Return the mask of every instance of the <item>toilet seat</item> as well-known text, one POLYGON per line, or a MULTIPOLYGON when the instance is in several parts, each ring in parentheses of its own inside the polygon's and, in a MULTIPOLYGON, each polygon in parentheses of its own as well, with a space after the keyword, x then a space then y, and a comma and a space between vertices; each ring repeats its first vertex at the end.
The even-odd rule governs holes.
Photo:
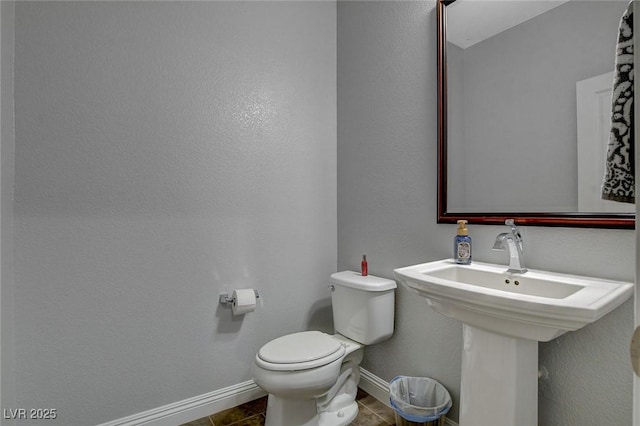
POLYGON ((273 340, 264 345, 258 352, 256 356, 256 364, 265 369, 275 371, 292 371, 309 369, 324 366, 343 357, 345 353, 345 348, 343 344, 329 335, 318 331, 307 331, 283 336, 273 340))

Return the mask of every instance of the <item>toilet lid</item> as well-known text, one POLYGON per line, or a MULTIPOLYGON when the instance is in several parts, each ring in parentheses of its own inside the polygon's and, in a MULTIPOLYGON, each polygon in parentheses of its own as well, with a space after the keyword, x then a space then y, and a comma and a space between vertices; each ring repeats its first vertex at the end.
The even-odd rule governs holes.
POLYGON ((310 331, 286 335, 275 339, 263 346, 258 353, 259 358, 267 362, 275 364, 292 364, 308 362, 336 355, 335 359, 343 354, 338 351, 344 352, 343 344, 324 333, 316 331, 310 331))

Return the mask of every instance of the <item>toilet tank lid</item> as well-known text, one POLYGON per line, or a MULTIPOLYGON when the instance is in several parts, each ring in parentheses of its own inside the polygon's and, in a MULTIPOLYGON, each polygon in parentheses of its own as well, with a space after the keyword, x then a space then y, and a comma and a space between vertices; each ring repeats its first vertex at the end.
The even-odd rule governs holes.
POLYGON ((385 291, 397 288, 396 281, 371 275, 363 276, 358 272, 350 271, 334 272, 330 277, 331 284, 344 286, 356 289, 375 292, 380 291, 385 291))

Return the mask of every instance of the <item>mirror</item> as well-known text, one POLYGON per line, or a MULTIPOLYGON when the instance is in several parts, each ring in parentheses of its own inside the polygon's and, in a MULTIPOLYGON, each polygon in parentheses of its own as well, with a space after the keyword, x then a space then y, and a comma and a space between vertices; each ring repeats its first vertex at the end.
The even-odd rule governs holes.
POLYGON ((468 219, 471 223, 504 224, 504 219, 513 218, 521 225, 616 228, 635 228, 635 205, 600 200, 600 187, 603 175, 608 134, 612 82, 619 20, 628 5, 627 1, 573 0, 569 1, 439 0, 437 5, 438 59, 438 223, 454 223, 459 219, 468 219), (503 26, 496 30, 490 20, 503 26))

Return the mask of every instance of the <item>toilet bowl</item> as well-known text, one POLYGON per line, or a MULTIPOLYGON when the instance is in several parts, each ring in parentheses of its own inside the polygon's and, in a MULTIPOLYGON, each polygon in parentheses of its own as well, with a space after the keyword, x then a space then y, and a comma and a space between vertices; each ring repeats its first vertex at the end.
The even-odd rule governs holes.
POLYGON ((252 371, 254 381, 269 394, 266 415, 266 426, 347 426, 357 415, 359 409, 355 400, 360 374, 359 366, 363 356, 364 346, 389 338, 393 334, 394 281, 372 276, 363 277, 359 273, 345 271, 331 275, 330 285, 336 334, 331 335, 318 331, 306 331, 283 336, 266 343, 256 355, 252 371))
POLYGON ((359 377, 359 365, 362 359, 363 346, 340 335, 329 335, 315 330, 287 335, 270 342, 261 349, 256 356, 253 371, 254 381, 269 394, 266 425, 290 425, 303 426, 345 425, 351 422, 357 414, 357 406, 355 399, 359 377), (326 421, 322 422, 318 414, 320 405, 326 421), (328 417, 334 417, 342 422, 326 422, 328 417), (273 353, 268 350, 274 348, 282 349, 273 353))

